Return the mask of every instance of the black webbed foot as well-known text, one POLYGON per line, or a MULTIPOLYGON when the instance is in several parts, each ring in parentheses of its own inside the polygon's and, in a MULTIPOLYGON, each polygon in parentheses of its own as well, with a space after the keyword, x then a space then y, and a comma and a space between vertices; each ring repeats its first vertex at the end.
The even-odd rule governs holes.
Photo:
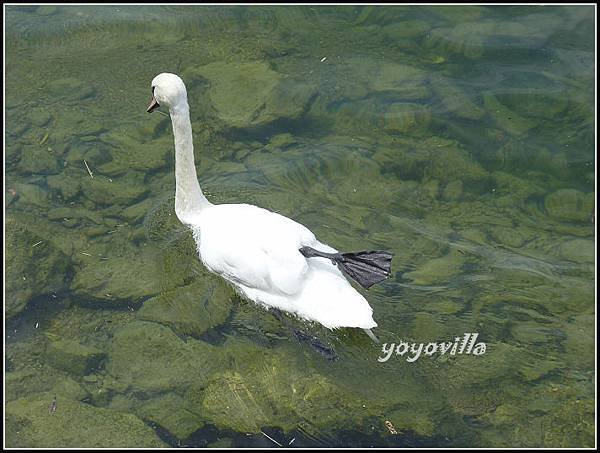
POLYGON ((391 261, 393 256, 390 252, 382 251, 369 251, 338 253, 328 253, 319 251, 307 246, 298 249, 306 258, 318 257, 322 257, 330 259, 344 271, 349 276, 366 289, 382 281, 391 275, 391 261))

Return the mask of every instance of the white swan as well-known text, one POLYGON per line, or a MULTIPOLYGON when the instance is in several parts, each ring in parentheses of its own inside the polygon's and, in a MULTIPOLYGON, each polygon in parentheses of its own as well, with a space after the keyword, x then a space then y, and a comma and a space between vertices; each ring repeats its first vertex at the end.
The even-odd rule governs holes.
POLYGON ((200 258, 206 268, 232 283, 247 298, 268 308, 273 307, 292 313, 307 320, 316 321, 328 328, 349 327, 363 328, 373 338, 369 329, 377 326, 372 315, 372 309, 364 297, 350 285, 338 267, 341 267, 363 285, 367 287, 389 276, 391 255, 386 252, 365 252, 341 254, 331 247, 318 241, 312 232, 302 225, 281 215, 256 206, 245 204, 211 204, 201 191, 195 169, 191 126, 186 88, 182 80, 175 74, 161 73, 152 80, 152 99, 147 111, 151 112, 160 105, 169 109, 174 137, 176 186, 175 211, 180 221, 192 230, 200 258))

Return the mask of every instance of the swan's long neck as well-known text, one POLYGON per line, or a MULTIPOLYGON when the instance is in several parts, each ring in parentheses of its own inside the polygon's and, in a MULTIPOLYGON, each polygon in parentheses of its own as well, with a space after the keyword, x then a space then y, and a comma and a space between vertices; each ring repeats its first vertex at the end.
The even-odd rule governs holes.
POLYGON ((175 168, 176 186, 175 209, 178 218, 184 223, 193 223, 193 217, 210 204, 202 192, 197 177, 194 160, 194 153, 189 108, 186 102, 182 102, 170 110, 174 137, 175 151, 175 168))

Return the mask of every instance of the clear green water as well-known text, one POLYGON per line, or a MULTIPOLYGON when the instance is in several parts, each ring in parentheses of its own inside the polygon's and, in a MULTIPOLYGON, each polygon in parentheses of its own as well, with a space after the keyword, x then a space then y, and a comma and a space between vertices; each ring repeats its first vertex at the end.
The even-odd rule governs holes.
POLYGON ((10 6, 6 8, 5 187, 6 239, 6 445, 11 447, 174 446, 277 446, 266 434, 285 446, 334 446, 592 447, 594 443, 594 278, 595 274, 594 7, 258 7, 10 6), (411 363, 399 355, 378 363, 382 351, 361 332, 347 329, 334 332, 287 317, 283 321, 237 296, 217 277, 208 274, 198 262, 189 236, 173 216, 174 179, 172 137, 167 116, 145 113, 153 76, 164 71, 180 73, 188 85, 199 178, 212 202, 250 202, 279 212, 305 224, 322 240, 341 250, 384 249, 394 252, 393 278, 365 292, 380 328, 374 330, 383 343, 452 341, 466 332, 476 332, 487 347, 484 355, 426 355, 411 363), (340 359, 332 362, 293 334, 296 328, 333 347, 340 359))

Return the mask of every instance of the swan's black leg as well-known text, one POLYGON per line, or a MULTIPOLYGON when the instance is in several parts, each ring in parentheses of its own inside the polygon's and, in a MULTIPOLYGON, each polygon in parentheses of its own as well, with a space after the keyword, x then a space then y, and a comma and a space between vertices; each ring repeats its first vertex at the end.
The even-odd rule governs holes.
POLYGON ((317 338, 300 330, 293 327, 287 320, 282 311, 276 308, 270 308, 269 310, 284 326, 290 330, 298 341, 302 343, 306 343, 326 359, 333 362, 339 358, 334 349, 329 346, 317 338))
POLYGON ((333 348, 323 342, 317 338, 302 331, 295 329, 293 329, 294 336, 300 341, 308 344, 316 351, 323 356, 326 360, 333 361, 337 360, 339 357, 333 348))

